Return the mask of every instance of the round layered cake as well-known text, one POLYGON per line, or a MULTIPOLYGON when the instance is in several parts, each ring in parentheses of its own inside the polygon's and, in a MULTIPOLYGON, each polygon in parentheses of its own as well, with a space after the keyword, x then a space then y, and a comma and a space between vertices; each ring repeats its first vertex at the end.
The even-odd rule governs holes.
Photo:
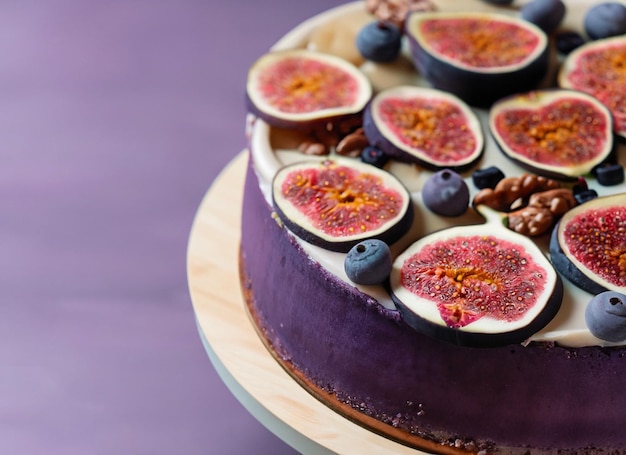
POLYGON ((319 15, 294 29, 251 68, 247 87, 249 163, 244 192, 240 269, 242 287, 252 321, 271 354, 304 388, 332 409, 370 430, 407 445, 434 453, 626 453, 626 394, 626 325, 621 322, 626 290, 626 185, 622 179, 626 153, 617 121, 625 107, 618 93, 626 79, 626 45, 612 37, 608 55, 597 39, 569 54, 556 48, 572 30, 585 39, 584 21, 592 2, 568 1, 563 18, 552 28, 530 17, 528 1, 500 7, 484 1, 389 2, 354 2, 319 15), (563 68, 582 70, 582 56, 612 55, 611 61, 598 65, 608 77, 601 97, 581 82, 591 79, 577 73, 569 84, 563 68), (394 4, 415 8, 398 19, 394 4))

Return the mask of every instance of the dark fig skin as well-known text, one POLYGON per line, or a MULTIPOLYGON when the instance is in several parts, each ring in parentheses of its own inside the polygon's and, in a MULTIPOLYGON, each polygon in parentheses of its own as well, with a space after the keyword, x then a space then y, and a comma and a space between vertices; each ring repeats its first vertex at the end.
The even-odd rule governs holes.
MULTIPOLYGON (((399 161, 416 164, 428 170, 437 171, 442 169, 442 166, 437 166, 428 161, 420 159, 414 155, 410 155, 406 153, 399 153, 397 149, 388 141, 383 138, 373 119, 370 109, 366 109, 363 115, 363 129, 370 143, 370 145, 377 148, 387 155, 393 157, 399 161)), ((480 159, 482 155, 482 149, 474 160, 468 163, 461 165, 456 165, 452 163, 445 165, 445 168, 453 170, 459 173, 473 168, 480 159)))
MULTIPOLYGON (((599 65, 599 68, 591 67, 585 70, 589 77, 573 80, 571 77, 573 73, 582 70, 586 54, 594 55, 598 55, 615 45, 619 48, 626 46, 626 35, 621 35, 597 40, 592 40, 587 42, 575 50, 563 60, 557 75, 557 82, 559 87, 569 89, 583 91, 602 100, 605 93, 620 94, 623 90, 623 83, 616 81, 607 85, 594 83, 600 78, 601 80, 606 79, 605 71, 607 71, 603 65, 599 65)), ((623 110, 611 107, 610 109, 613 115, 615 134, 621 143, 626 143, 626 123, 623 110)), ((609 80, 615 77, 615 75, 611 75, 609 80)), ((607 69, 610 72, 616 70, 607 69)))
MULTIPOLYGON (((304 50, 295 50, 273 51, 262 56, 249 68, 245 93, 245 102, 248 112, 263 120, 271 126, 308 132, 329 124, 334 125, 344 121, 360 120, 363 111, 372 96, 372 86, 368 79, 352 64, 335 56, 304 50), (352 98, 341 99, 336 105, 317 105, 299 112, 287 112, 267 101, 262 88, 259 84, 263 76, 271 75, 275 70, 273 65, 283 65, 292 59, 296 59, 308 62, 316 62, 331 68, 339 74, 345 75, 355 83, 356 92, 352 98)), ((289 72, 288 77, 296 77, 299 81, 308 79, 307 66, 301 65, 296 69, 289 72)), ((314 86, 312 90, 316 93, 327 94, 337 88, 327 83, 321 83, 314 86)), ((311 92, 307 88, 304 92, 311 92)))
POLYGON ((371 147, 378 149, 388 156, 402 162, 417 164, 421 167, 433 171, 438 171, 445 168, 461 173, 474 167, 481 158, 483 154, 485 145, 483 140, 483 145, 474 158, 470 161, 462 164, 454 163, 446 163, 443 165, 438 165, 414 155, 400 150, 382 135, 372 113, 372 102, 364 109, 362 127, 371 147))
MULTIPOLYGON (((394 221, 394 224, 387 226, 385 230, 371 231, 366 235, 355 238, 348 238, 336 237, 330 240, 314 232, 290 217, 283 211, 274 191, 272 193, 272 202, 273 208, 281 223, 295 235, 306 242, 334 252, 348 253, 354 246, 368 239, 374 238, 383 241, 388 245, 392 245, 409 231, 413 225, 415 214, 414 203, 411 199, 409 191, 404 186, 400 184, 401 192, 407 202, 406 211, 402 217, 394 221)), ((278 182, 280 177, 278 173, 273 179, 278 182)), ((367 164, 361 164, 365 166, 374 168, 375 167, 367 164)))
MULTIPOLYGON (((614 206, 621 207, 625 206, 626 198, 626 193, 615 193, 617 194, 599 197, 594 197, 580 205, 576 206, 566 213, 553 229, 550 237, 549 248, 550 257, 554 267, 565 278, 581 289, 595 295, 610 290, 607 286, 612 286, 606 282, 599 275, 596 280, 594 273, 590 270, 589 274, 584 273, 569 257, 566 247, 562 247, 560 235, 560 225, 564 228, 574 219, 573 217, 579 215, 592 216, 592 214, 597 208, 614 206)), ((584 265, 583 268, 589 267, 584 265)))
MULTIPOLYGON (((410 31, 409 25, 412 16, 418 13, 414 13, 407 18, 406 33, 414 63, 419 73, 436 88, 453 93, 470 105, 475 107, 486 108, 499 99, 515 93, 530 90, 538 86, 547 74, 550 57, 550 51, 546 41, 546 46, 534 60, 513 71, 486 73, 472 71, 454 65, 436 57, 423 48, 410 31)), ((533 30, 540 34, 545 35, 543 31, 533 26, 533 30)))
MULTIPOLYGON (((522 343, 545 327, 557 314, 561 306, 564 291, 563 282, 545 254, 527 237, 504 228, 499 212, 490 210, 478 210, 487 220, 486 224, 459 226, 444 229, 421 238, 395 259, 389 279, 389 293, 407 324, 417 331, 431 337, 460 346, 487 348, 522 343), (539 287, 536 305, 532 313, 524 316, 523 324, 498 324, 493 331, 488 320, 485 325, 449 326, 439 308, 439 316, 432 315, 438 311, 427 307, 447 303, 454 304, 457 299, 477 299, 481 294, 457 295, 459 291, 453 293, 450 288, 455 289, 451 283, 464 287, 464 276, 482 276, 483 270, 487 277, 491 272, 488 265, 481 271, 484 254, 492 254, 479 246, 465 245, 457 255, 455 245, 461 245, 460 240, 469 236, 482 239, 491 236, 513 243, 506 249, 525 251, 519 255, 530 257, 538 266, 545 267, 544 286, 539 287), (431 297, 424 297, 414 293, 402 282, 406 279, 431 297), (406 264, 413 261, 417 268, 416 275, 412 278, 412 264, 406 264), (443 256, 447 248, 445 241, 451 242, 448 254, 453 257, 443 256), (440 287, 435 286, 440 278, 448 282, 440 287), (436 296, 437 291, 442 293, 441 300, 436 296), (410 276, 403 279, 402 274, 406 273, 410 276), (428 279, 435 276, 433 283, 428 279), (427 250, 433 244, 433 251, 427 250), (426 279, 420 282, 420 275, 426 279), (427 248, 425 256, 420 256, 427 248)), ((493 261, 486 261, 492 264, 495 275, 503 278, 495 291, 505 295, 515 294, 520 288, 514 283, 507 284, 505 276, 518 273, 513 269, 497 265, 498 257, 493 261), (507 270, 502 276, 502 270, 507 270)), ((520 283, 524 280, 523 275, 531 276, 532 270, 520 271, 520 283)), ((491 293, 491 289, 484 289, 482 294, 491 293)))
POLYGON ((246 108, 249 112, 272 126, 279 128, 290 129, 305 132, 309 132, 315 130, 328 124, 338 124, 343 122, 355 124, 362 118, 364 109, 351 113, 342 114, 337 116, 329 116, 311 120, 306 122, 298 121, 291 121, 284 118, 280 118, 276 116, 269 115, 265 112, 261 110, 251 101, 250 97, 246 94, 244 99, 246 108))
MULTIPOLYGON (((338 253, 346 253, 363 241, 363 239, 344 241, 331 242, 322 237, 320 237, 302 227, 285 216, 279 208, 275 205, 276 212, 285 226, 298 237, 306 242, 320 247, 330 251, 334 251, 338 253)), ((413 204, 411 203, 407 212, 402 219, 397 222, 393 227, 381 234, 377 235, 371 237, 382 241, 389 245, 391 245, 408 232, 413 224, 414 214, 413 204)))
POLYGON ((420 317, 404 305, 392 292, 391 296, 406 323, 417 331, 431 337, 459 346, 481 348, 491 348, 522 343, 549 323, 556 315, 560 309, 563 296, 563 282, 558 276, 553 292, 545 306, 544 310, 529 324, 522 328, 508 332, 496 333, 484 333, 464 331, 436 324, 420 317))
MULTIPOLYGON (((316 235, 287 217, 280 209, 274 200, 273 202, 275 211, 285 226, 298 237, 310 244, 315 245, 330 251, 343 253, 347 253, 355 246, 363 241, 363 238, 347 241, 331 241, 316 235)), ((410 203, 407 211, 403 218, 396 223, 393 227, 383 233, 371 236, 390 245, 394 243, 409 231, 414 221, 414 210, 413 203, 410 203)))
MULTIPOLYGON (((565 182, 571 182, 576 181, 581 175, 568 175, 567 170, 559 171, 547 169, 517 158, 514 152, 506 149, 504 145, 497 138, 490 125, 490 132, 495 141, 498 148, 506 157, 521 167, 531 172, 547 178, 558 180, 565 182)), ((611 147, 604 156, 604 161, 612 159, 616 153, 617 145, 616 135, 612 132, 607 139, 611 147)), ((558 88, 540 90, 537 92, 553 93, 558 94, 562 90, 558 88)), ((505 97, 498 101, 505 101, 516 98, 520 94, 505 97)), ((607 112, 607 120, 613 125, 613 118, 611 114, 607 112)))
POLYGON ((594 281, 578 269, 569 259, 561 247, 558 240, 558 230, 560 223, 557 224, 552 231, 550 239, 549 249, 551 261, 560 274, 568 280, 580 288, 594 295, 608 290, 605 287, 594 281))

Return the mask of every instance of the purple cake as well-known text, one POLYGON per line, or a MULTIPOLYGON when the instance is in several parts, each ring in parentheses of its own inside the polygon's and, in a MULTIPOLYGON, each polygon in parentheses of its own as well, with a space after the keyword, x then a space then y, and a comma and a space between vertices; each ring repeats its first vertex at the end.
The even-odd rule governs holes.
MULTIPOLYGON (((446 334, 467 328, 449 323, 442 331, 422 330, 395 295, 393 280, 359 285, 346 276, 345 264, 348 251, 368 237, 384 237, 394 260, 420 239, 457 227, 483 224, 481 213, 470 206, 461 216, 442 216, 428 209, 421 189, 437 170, 392 154, 385 163, 376 163, 404 185, 411 201, 411 216, 403 215, 401 230, 375 226, 376 235, 357 235, 333 244, 332 234, 307 237, 312 228, 280 210, 275 178, 279 171, 294 163, 337 159, 362 161, 353 149, 365 149, 372 141, 361 133, 362 105, 354 112, 333 113, 316 123, 309 118, 303 121, 291 115, 274 124, 269 110, 254 105, 248 127, 250 157, 244 192, 240 267, 241 281, 248 309, 258 333, 278 362, 308 391, 331 408, 372 431, 412 447, 436 453, 626 454, 626 393, 626 341, 605 340, 586 325, 585 309, 596 294, 580 287, 569 276, 554 272, 555 280, 546 283, 554 287, 545 303, 550 315, 517 341, 504 337, 485 337, 499 342, 476 343, 470 328, 469 342, 450 342, 446 334), (305 156, 315 150, 321 157, 305 156), (345 147, 351 141, 359 146, 345 147)), ((351 44, 341 47, 327 39, 338 24, 356 33, 377 13, 360 2, 343 6, 311 19, 285 37, 271 52, 307 48, 312 52, 331 52, 352 63, 371 81, 374 93, 412 81, 421 86, 427 85, 408 62, 412 59, 406 49, 394 62, 375 63, 360 57, 351 44)), ((479 164, 459 171, 474 198, 480 191, 471 180, 475 169, 496 166, 508 176, 528 175, 526 169, 503 155, 491 136, 486 138, 479 164)), ((626 209, 626 183, 606 186, 587 176, 584 189, 616 198, 620 216, 626 209)), ((432 2, 440 10, 465 8, 492 11, 501 8, 478 1, 466 2, 432 2)), ((550 232, 531 238, 543 257, 549 257, 550 232)), ((577 23, 587 2, 574 2, 580 8, 566 16, 564 24, 577 23)), ((486 125, 489 111, 483 107, 473 108, 481 124, 486 125)), ((624 161, 624 144, 618 143, 615 154, 624 161)), ((308 172, 308 168, 288 175, 296 180, 308 172)), ((559 187, 572 191, 575 182, 559 183, 559 187)))

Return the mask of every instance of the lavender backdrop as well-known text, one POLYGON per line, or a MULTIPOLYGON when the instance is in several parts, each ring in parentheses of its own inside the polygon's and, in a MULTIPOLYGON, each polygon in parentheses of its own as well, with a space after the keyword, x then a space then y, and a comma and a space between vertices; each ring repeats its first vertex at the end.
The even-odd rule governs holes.
POLYGON ((30 0, 1 2, 0 13, 0 454, 39 454, 205 454, 294 453, 245 411, 218 378, 202 347, 196 328, 186 283, 185 258, 188 234, 196 209, 215 176, 244 145, 243 89, 247 67, 286 31, 310 15, 338 4, 340 0, 245 0, 226 2, 192 0, 30 0))

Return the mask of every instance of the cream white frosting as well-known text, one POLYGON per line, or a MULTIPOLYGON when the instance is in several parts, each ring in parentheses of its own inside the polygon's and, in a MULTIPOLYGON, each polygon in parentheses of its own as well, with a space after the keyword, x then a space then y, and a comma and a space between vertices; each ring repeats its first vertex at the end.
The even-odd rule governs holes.
MULTIPOLYGON (((282 165, 311 159, 296 150, 302 138, 299 133, 271 127, 263 121, 250 116, 248 126, 250 149, 262 191, 271 205, 271 181, 282 165)), ((409 233, 391 246, 393 257, 397 256, 415 241, 425 235, 448 227, 483 223, 484 219, 471 208, 461 217, 447 218, 432 213, 423 205, 420 191, 423 184, 432 173, 416 166, 392 161, 385 168, 398 177, 410 191, 416 214, 415 221, 409 233)), ((543 329, 531 337, 530 341, 547 341, 570 347, 577 347, 597 345, 605 346, 616 345, 594 337, 587 328, 584 316, 586 305, 593 296, 563 278, 564 293, 561 309, 555 318, 543 329)), ((289 33, 274 46, 274 50, 307 47, 310 34, 313 30, 330 22, 339 20, 344 24, 370 20, 363 12, 363 2, 355 2, 327 11, 303 23, 289 33)), ((405 49, 400 59, 392 64, 377 64, 366 61, 360 68, 369 79, 376 91, 393 86, 408 84, 427 86, 426 82, 417 75, 405 49)), ((332 252, 297 239, 307 254, 334 275, 374 298, 386 308, 395 308, 388 293, 380 286, 365 286, 355 285, 347 277, 344 270, 345 254, 332 252)), ((481 123, 485 140, 484 154, 479 167, 494 165, 500 168, 506 176, 516 176, 525 172, 501 154, 488 129, 488 111, 473 108, 481 123)), ((568 12, 564 26, 580 29, 582 15, 591 2, 587 1, 566 1, 568 12)), ((450 1, 435 1, 440 9, 491 10, 497 8, 478 0, 460 2, 450 1)), ((601 186, 591 179, 588 183, 601 195, 626 192, 626 184, 610 187, 601 186)), ((477 191, 471 180, 471 171, 462 175, 467 181, 472 198, 477 191)), ((622 164, 626 166, 626 147, 622 142, 619 146, 618 154, 622 164)), ((548 256, 548 243, 545 236, 536 241, 538 245, 548 256)), ((551 71, 546 80, 555 75, 551 71)))

